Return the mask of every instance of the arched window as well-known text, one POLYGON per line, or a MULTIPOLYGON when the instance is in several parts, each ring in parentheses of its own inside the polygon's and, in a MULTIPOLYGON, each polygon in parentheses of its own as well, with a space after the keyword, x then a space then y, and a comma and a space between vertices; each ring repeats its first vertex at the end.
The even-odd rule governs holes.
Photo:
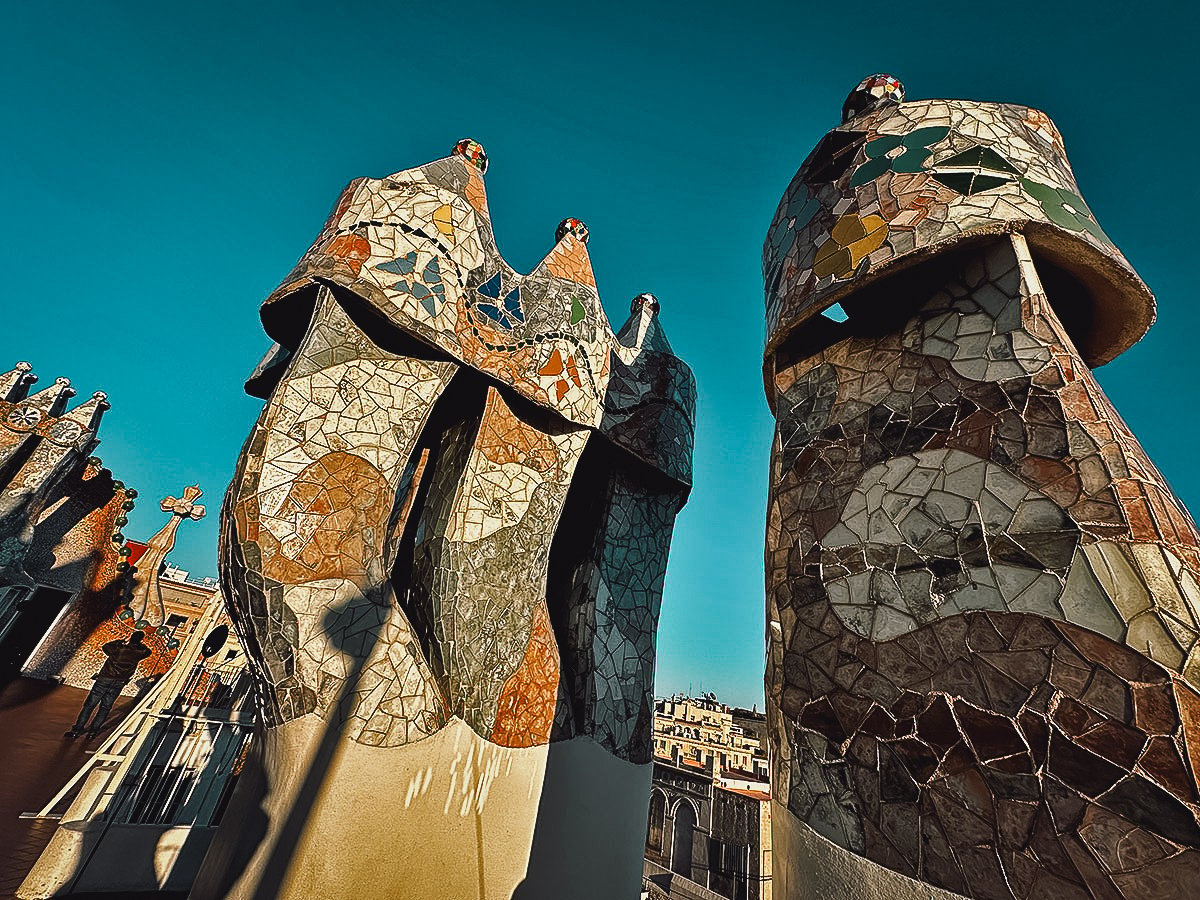
POLYGON ((666 816, 667 797, 663 792, 656 789, 652 790, 649 811, 649 824, 647 842, 649 848, 660 853, 663 851, 663 835, 666 816))
POLYGON ((696 814, 693 806, 688 801, 681 801, 675 805, 673 820, 673 837, 670 869, 686 878, 692 879, 692 853, 694 833, 696 822, 696 814))

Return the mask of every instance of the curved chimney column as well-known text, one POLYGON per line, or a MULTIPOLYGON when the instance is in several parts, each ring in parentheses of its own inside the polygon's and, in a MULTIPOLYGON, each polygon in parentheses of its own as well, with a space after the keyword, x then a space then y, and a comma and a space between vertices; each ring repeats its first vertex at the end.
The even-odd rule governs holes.
POLYGON ((780 897, 1153 898, 1194 896, 1200 889, 1200 804, 1196 776, 1200 753, 1200 538, 1190 516, 1102 392, 1091 371, 1137 341, 1153 321, 1154 299, 1097 223, 1075 184, 1058 132, 1045 114, 1021 106, 953 100, 906 101, 899 81, 883 75, 866 79, 847 100, 844 123, 823 138, 787 189, 764 248, 769 336, 763 374, 778 426, 772 454, 766 553, 768 636, 767 701, 773 760, 774 889, 780 897))

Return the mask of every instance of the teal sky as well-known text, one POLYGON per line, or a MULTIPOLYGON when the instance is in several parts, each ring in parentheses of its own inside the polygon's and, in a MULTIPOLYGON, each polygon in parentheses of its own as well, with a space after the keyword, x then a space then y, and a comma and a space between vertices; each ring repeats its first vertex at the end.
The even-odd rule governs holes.
POLYGON ((1200 385, 1194 239, 1198 207, 1195 49, 1199 31, 1196 11, 1167 4, 820 4, 548 4, 542 7, 460 1, 397 4, 161 3, 9 4, 0 33, 5 138, 0 143, 0 237, 5 269, 0 364, 28 358, 46 384, 65 374, 85 397, 100 388, 111 396, 97 455, 142 496, 125 532, 144 539, 164 520, 156 501, 194 482, 204 488, 209 517, 184 526, 172 560, 197 575, 214 574, 218 508, 238 451, 260 407, 240 386, 268 343, 257 321, 258 305, 308 246, 350 178, 382 175, 444 156, 458 137, 475 137, 489 152, 488 195, 500 247, 512 265, 527 272, 551 247, 557 222, 570 214, 587 222, 598 283, 611 320, 619 327, 635 293, 655 292, 672 345, 695 370, 700 389, 695 491, 678 521, 659 633, 658 692, 712 690, 728 702, 761 705, 764 637, 762 547, 771 420, 761 387, 762 301, 760 254, 766 227, 791 176, 817 140, 838 122, 843 97, 863 76, 882 70, 901 77, 911 98, 958 97, 1025 103, 1048 111, 1060 128, 1088 205, 1159 298, 1159 322, 1143 342, 1098 373, 1103 386, 1185 502, 1200 510, 1195 388, 1200 385))

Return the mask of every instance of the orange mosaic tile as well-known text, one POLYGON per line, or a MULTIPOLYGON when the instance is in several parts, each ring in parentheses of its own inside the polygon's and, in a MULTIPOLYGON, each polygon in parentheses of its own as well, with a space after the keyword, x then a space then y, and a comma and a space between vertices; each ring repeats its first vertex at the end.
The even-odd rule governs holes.
POLYGON ((504 684, 498 703, 496 719, 490 738, 495 743, 501 746, 518 747, 534 746, 548 742, 554 721, 559 685, 559 653, 544 604, 534 607, 534 618, 529 645, 521 665, 504 684))

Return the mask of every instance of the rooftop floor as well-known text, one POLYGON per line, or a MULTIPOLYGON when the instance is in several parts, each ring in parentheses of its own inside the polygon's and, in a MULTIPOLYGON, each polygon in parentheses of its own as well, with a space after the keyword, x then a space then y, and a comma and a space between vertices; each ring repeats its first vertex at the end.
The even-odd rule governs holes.
MULTIPOLYGON (((97 738, 65 739, 63 733, 73 724, 87 691, 46 681, 20 678, 0 686, 0 849, 0 900, 9 900, 50 839, 58 820, 20 819, 21 813, 38 811, 89 758, 89 750, 95 749, 133 705, 133 698, 121 696, 110 713, 107 725, 97 738)), ((184 896, 180 894, 142 894, 140 898, 184 896)), ((112 900, 113 895, 77 895, 73 897, 105 896, 112 900)))

